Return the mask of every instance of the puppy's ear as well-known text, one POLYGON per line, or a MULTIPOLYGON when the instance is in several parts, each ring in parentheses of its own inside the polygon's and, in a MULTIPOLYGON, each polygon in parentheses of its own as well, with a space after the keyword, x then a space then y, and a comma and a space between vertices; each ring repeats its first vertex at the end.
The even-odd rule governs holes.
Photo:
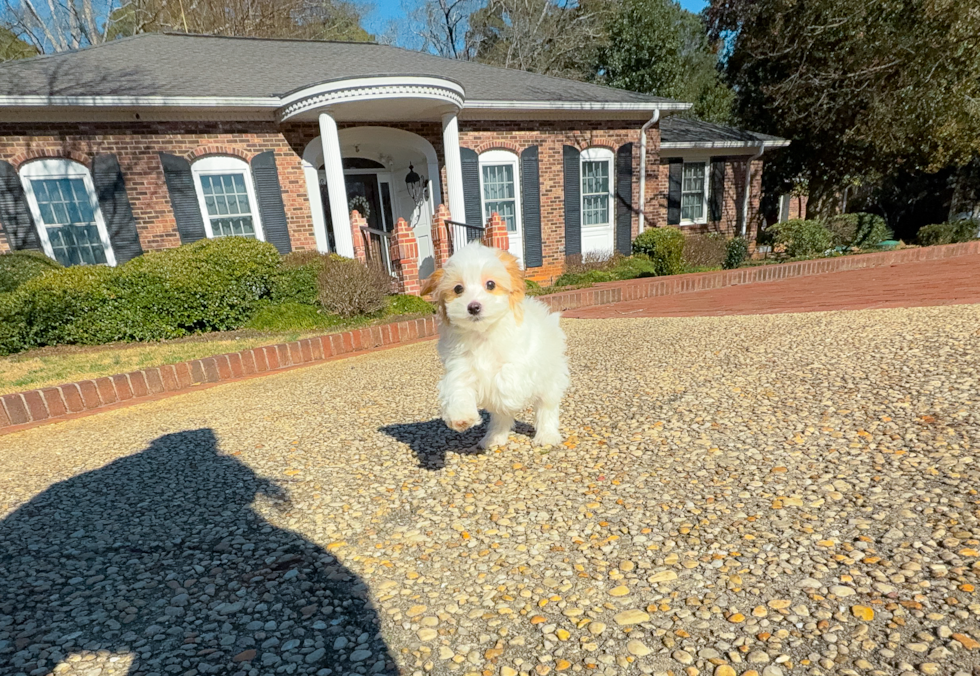
POLYGON ((523 308, 521 304, 525 296, 525 286, 524 275, 515 256, 506 251, 498 250, 497 255, 499 259, 503 263, 509 277, 509 289, 510 287, 509 300, 511 309, 514 314, 518 324, 522 323, 523 317, 523 308))
POLYGON ((438 313, 444 322, 449 320, 446 311, 444 294, 439 289, 445 273, 444 269, 441 268, 434 271, 425 281, 421 293, 422 297, 432 294, 434 302, 436 303, 438 313))
POLYGON ((421 291, 421 295, 424 296, 432 294, 437 288, 444 274, 444 269, 440 268, 431 273, 424 283, 421 291))

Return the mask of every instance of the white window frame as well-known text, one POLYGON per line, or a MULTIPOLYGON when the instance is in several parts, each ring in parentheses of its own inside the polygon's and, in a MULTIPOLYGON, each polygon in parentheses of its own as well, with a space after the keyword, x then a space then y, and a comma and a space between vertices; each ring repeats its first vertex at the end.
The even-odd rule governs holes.
POLYGON ((38 202, 31 183, 32 179, 82 178, 94 215, 100 240, 103 245, 107 266, 116 266, 117 262, 113 250, 104 218, 99 205, 96 191, 88 167, 69 159, 61 158, 49 158, 30 161, 20 168, 19 174, 36 227, 43 250, 48 257, 55 259, 54 251, 47 233, 47 227, 42 218, 38 202))
POLYGON ((508 235, 514 234, 523 237, 523 232, 520 173, 518 156, 510 151, 497 149, 484 152, 479 157, 480 181, 481 211, 485 222, 489 217, 486 213, 486 203, 484 186, 483 167, 509 165, 513 168, 515 203, 515 232, 508 231, 508 235))
POLYGON ((615 182, 614 168, 614 154, 612 150, 605 148, 589 148, 582 151, 580 158, 580 179, 579 183, 580 201, 580 211, 581 227, 590 229, 609 228, 614 226, 615 212, 614 186, 615 182), (585 225, 584 220, 584 200, 585 196, 584 185, 585 176, 583 166, 585 162, 606 162, 608 166, 608 197, 607 222, 599 224, 593 224, 585 225))
POLYGON ((681 190, 680 201, 681 214, 683 214, 683 194, 684 168, 691 165, 700 164, 704 166, 704 184, 701 217, 700 219, 685 219, 681 217, 680 226, 703 225, 708 223, 708 212, 710 185, 710 169, 711 165, 710 161, 706 159, 698 160, 693 159, 689 160, 685 159, 682 165, 681 190))
POLYGON ((205 232, 208 239, 215 239, 211 223, 211 217, 208 213, 204 195, 201 177, 209 175, 244 174, 245 183, 256 239, 260 241, 265 241, 265 236, 258 207, 250 166, 247 162, 237 157, 224 155, 213 155, 196 160, 191 166, 196 191, 205 228, 205 232))

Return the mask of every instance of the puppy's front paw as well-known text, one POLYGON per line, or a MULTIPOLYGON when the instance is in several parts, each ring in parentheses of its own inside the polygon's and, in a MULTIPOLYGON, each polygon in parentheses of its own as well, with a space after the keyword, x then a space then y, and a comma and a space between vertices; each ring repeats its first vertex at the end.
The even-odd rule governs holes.
POLYGON ((482 420, 478 412, 467 415, 455 413, 451 415, 448 414, 443 417, 448 427, 458 432, 463 432, 477 425, 481 424, 482 420))
POLYGON ((532 440, 533 446, 546 446, 550 445, 555 446, 561 444, 563 439, 561 433, 557 430, 541 430, 536 432, 536 433, 532 440))
POLYGON ((505 446, 509 441, 509 433, 493 434, 487 433, 477 445, 482 449, 489 449, 494 447, 505 446))

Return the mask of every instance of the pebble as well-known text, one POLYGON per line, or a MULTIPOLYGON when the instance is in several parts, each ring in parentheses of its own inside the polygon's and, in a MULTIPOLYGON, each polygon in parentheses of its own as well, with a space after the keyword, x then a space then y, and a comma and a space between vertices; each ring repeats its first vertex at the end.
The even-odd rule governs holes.
POLYGON ((328 676, 595 674, 605 676, 664 673, 730 676, 943 674, 973 676, 978 653, 980 520, 975 492, 980 482, 980 412, 975 385, 980 379, 980 306, 741 317, 566 320, 573 386, 562 405, 563 444, 536 450, 527 442, 532 413, 524 413, 507 446, 481 453, 471 450, 483 431, 451 432, 439 418, 434 396, 440 371, 432 343, 422 343, 199 391, 15 434, 16 444, 0 444, 0 462, 10 480, 0 486, 0 556, 5 562, 4 602, 0 607, 0 662, 3 673, 122 676, 132 654, 136 670, 146 674, 328 676))

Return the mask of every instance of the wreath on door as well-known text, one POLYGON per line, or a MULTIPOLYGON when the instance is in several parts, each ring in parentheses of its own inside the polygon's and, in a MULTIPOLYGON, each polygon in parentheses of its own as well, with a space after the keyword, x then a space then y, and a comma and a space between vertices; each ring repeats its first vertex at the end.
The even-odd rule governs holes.
POLYGON ((370 204, 366 198, 366 197, 360 195, 356 195, 349 198, 349 206, 352 211, 357 210, 362 216, 366 220, 370 217, 370 204))

